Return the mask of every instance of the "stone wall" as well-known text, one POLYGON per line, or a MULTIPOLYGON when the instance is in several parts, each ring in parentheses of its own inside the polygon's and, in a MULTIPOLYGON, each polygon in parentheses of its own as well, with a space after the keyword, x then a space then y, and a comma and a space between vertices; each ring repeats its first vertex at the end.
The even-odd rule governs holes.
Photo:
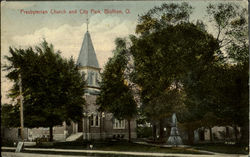
MULTIPOLYGON (((38 127, 40 128, 35 128, 29 129, 29 141, 34 141, 36 138, 47 137, 49 138, 49 128, 48 128, 38 127)), ((62 126, 57 126, 53 127, 53 140, 58 141, 64 141, 66 137, 65 127, 64 125, 62 126)))
MULTIPOLYGON (((5 128, 3 127, 1 131, 2 131, 1 133, 1 137, 4 139, 13 141, 17 141, 21 140, 21 136, 19 135, 18 134, 18 128, 5 128)), ((24 139, 27 140, 28 138, 28 129, 26 128, 24 128, 24 139)))

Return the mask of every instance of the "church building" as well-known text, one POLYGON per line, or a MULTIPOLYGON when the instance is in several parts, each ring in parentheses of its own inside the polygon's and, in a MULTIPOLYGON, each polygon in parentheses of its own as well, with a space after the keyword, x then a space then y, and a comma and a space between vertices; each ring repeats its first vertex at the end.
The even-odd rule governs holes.
MULTIPOLYGON (((98 112, 98 104, 96 104, 96 100, 100 92, 99 83, 101 81, 100 74, 101 69, 98 62, 95 51, 88 28, 86 33, 85 33, 83 41, 77 62, 80 71, 84 76, 86 81, 86 85, 85 94, 86 105, 84 109, 84 114, 85 118, 80 122, 76 124, 72 123, 72 132, 67 133, 74 134, 81 134, 82 132, 83 139, 91 140, 92 139, 118 138, 128 138, 128 122, 125 120, 119 120, 114 118, 111 113, 98 112)), ((131 137, 136 139, 136 123, 135 118, 131 123, 131 137)), ((71 138, 69 136, 68 140, 71 138)))

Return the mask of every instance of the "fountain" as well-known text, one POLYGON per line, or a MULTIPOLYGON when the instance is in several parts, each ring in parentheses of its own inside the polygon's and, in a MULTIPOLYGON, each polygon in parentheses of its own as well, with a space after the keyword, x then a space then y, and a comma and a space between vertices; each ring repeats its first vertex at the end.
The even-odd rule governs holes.
POLYGON ((167 144, 169 145, 173 145, 175 146, 184 144, 182 142, 182 140, 179 134, 177 127, 177 118, 175 112, 172 116, 171 130, 170 137, 168 139, 167 144))

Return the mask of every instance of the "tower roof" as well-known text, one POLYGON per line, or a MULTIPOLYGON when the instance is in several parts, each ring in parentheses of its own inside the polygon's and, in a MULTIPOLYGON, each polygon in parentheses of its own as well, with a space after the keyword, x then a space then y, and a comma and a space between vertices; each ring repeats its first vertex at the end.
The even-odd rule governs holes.
POLYGON ((93 46, 91 38, 89 32, 87 31, 84 36, 83 42, 81 47, 77 62, 77 66, 78 65, 81 67, 90 67, 99 68, 99 66, 95 51, 93 46))

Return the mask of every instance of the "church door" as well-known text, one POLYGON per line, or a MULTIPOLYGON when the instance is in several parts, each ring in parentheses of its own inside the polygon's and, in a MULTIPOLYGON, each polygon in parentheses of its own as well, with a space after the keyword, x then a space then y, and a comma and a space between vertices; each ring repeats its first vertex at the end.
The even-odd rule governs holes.
POLYGON ((199 139, 200 141, 204 141, 205 139, 205 135, 204 130, 199 130, 199 139))
POLYGON ((83 132, 83 123, 81 119, 78 123, 78 130, 77 128, 78 132, 83 132))

